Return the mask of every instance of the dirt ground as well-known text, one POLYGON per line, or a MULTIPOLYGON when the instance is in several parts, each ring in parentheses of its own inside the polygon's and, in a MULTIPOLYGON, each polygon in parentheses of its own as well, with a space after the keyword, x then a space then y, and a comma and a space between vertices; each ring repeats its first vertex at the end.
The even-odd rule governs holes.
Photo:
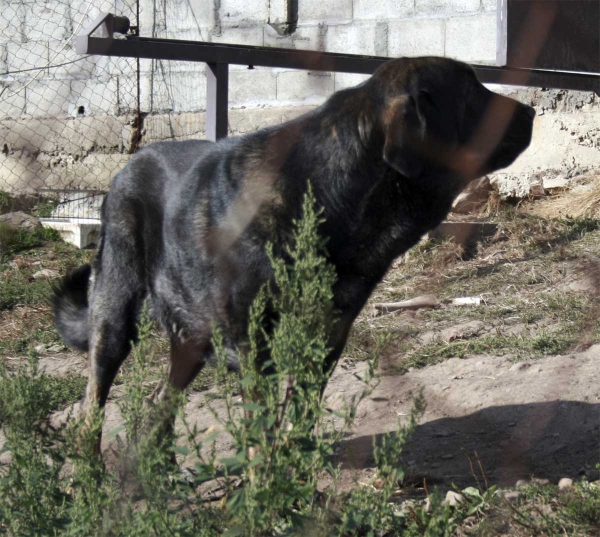
MULTIPOLYGON (((342 443, 343 488, 369 477, 373 471, 372 439, 395 429, 408 417, 415 396, 422 392, 428 407, 404 455, 410 478, 416 485, 424 479, 448 491, 452 483, 462 486, 476 484, 471 466, 478 456, 490 484, 512 486, 518 479, 536 476, 555 482, 562 477, 573 477, 600 461, 600 332, 598 328, 600 261, 600 231, 594 221, 558 223, 530 216, 510 214, 497 219, 497 231, 485 240, 458 245, 450 240, 425 241, 394 265, 357 321, 343 359, 330 382, 326 394, 328 407, 337 410, 365 388, 361 380, 376 343, 382 337, 386 342, 379 364, 377 385, 371 395, 359 404, 355 424, 342 443), (372 304, 406 299, 425 294, 435 294, 441 304, 436 308, 376 315, 372 304), (451 303, 455 297, 480 297, 481 305, 456 306, 451 303)), ((51 375, 86 375, 85 358, 62 347, 52 330, 48 305, 16 305, 0 313, 0 354, 10 363, 18 363, 23 354, 13 342, 27 331, 30 343, 40 351, 42 367, 51 375)), ((202 427, 219 426, 206 404, 206 388, 214 391, 210 380, 191 389, 185 411, 189 421, 202 427)), ((109 458, 109 447, 121 425, 118 404, 127 375, 126 367, 113 390, 107 407, 103 448, 109 458)), ((57 268, 46 247, 16 257, 4 269, 4 278, 15 272, 57 268)), ((232 445, 224 433, 217 440, 218 453, 225 455, 232 445)), ((58 411, 55 419, 65 419, 71 407, 58 411)))

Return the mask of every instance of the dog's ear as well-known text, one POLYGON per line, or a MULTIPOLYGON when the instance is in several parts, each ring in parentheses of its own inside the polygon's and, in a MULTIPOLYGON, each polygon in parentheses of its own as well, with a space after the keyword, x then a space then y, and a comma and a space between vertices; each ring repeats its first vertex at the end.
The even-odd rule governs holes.
POLYGON ((419 91, 415 97, 409 94, 395 99, 389 103, 384 113, 383 122, 384 138, 383 157, 386 162, 397 171, 408 178, 417 178, 422 174, 427 164, 427 139, 430 119, 434 116, 436 110, 430 95, 424 91, 419 91))

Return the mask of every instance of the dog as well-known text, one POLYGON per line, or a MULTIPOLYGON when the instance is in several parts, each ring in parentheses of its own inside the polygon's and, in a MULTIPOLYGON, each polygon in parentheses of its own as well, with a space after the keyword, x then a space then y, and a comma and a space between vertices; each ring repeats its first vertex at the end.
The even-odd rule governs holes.
POLYGON ((211 341, 213 322, 226 324, 232 367, 236 366, 235 348, 245 341, 250 306, 261 285, 272 280, 273 272, 265 249, 271 242, 276 255, 283 255, 309 183, 325 220, 319 231, 327 240, 327 254, 337 273, 333 303, 340 315, 331 336, 326 366, 330 372, 343 351, 351 325, 394 260, 418 242, 425 233, 437 227, 447 215, 455 198, 471 180, 508 166, 529 146, 535 112, 532 108, 484 88, 469 65, 442 57, 398 58, 383 65, 363 84, 334 93, 322 106, 287 123, 213 143, 206 141, 158 142, 141 149, 115 177, 103 203, 101 236, 92 266, 85 265, 64 278, 53 296, 56 325, 66 345, 89 353, 89 378, 84 401, 87 410, 104 406, 113 380, 136 338, 136 321, 145 301, 152 317, 170 337, 169 385, 183 391, 212 356, 211 341))

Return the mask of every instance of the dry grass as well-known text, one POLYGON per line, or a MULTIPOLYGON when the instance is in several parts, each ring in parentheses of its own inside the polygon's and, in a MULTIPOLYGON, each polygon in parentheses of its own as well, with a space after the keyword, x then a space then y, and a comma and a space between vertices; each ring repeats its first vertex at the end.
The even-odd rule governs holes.
POLYGON ((527 212, 545 218, 600 218, 600 175, 595 177, 585 188, 563 191, 535 203, 528 204, 527 212))

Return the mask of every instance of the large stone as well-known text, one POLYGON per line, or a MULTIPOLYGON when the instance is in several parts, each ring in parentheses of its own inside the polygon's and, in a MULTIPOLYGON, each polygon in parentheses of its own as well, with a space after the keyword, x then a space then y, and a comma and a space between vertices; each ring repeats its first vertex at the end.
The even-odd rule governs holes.
POLYGON ((471 182, 468 186, 456 199, 452 208, 452 212, 460 214, 469 214, 474 213, 481 209, 486 203, 493 189, 493 188, 488 177, 484 177, 471 182))
POLYGON ((40 227, 41 224, 37 218, 22 212, 11 212, 0 216, 0 223, 6 224, 12 227, 27 230, 32 231, 40 227))

